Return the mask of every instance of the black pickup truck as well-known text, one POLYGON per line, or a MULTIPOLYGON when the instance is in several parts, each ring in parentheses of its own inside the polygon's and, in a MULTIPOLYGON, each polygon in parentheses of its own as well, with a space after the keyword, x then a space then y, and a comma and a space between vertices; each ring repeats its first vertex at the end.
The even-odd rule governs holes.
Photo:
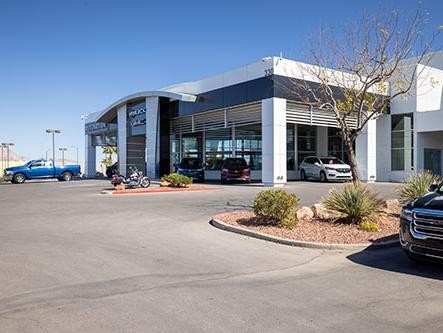
POLYGON ((432 259, 443 263, 443 184, 438 185, 432 185, 429 193, 408 204, 403 207, 400 220, 400 242, 403 248, 412 259, 432 259))

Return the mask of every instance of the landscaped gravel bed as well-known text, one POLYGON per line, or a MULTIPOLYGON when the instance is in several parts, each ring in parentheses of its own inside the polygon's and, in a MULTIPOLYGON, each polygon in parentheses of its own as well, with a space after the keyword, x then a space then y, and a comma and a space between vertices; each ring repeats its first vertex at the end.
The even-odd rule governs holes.
POLYGON ((370 232, 362 230, 356 225, 352 225, 339 223, 332 220, 327 221, 315 219, 309 220, 300 220, 293 230, 260 224, 258 219, 252 211, 235 211, 231 212, 217 214, 214 218, 231 225, 248 229, 252 231, 292 240, 336 244, 345 244, 368 243, 387 241, 398 237, 399 220, 398 215, 381 212, 377 214, 374 221, 378 223, 379 229, 377 232, 370 232))

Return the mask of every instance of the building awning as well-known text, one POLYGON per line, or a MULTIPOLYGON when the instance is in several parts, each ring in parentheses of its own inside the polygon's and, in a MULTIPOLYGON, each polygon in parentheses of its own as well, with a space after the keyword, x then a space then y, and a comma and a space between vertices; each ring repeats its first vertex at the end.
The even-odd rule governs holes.
POLYGON ((99 114, 96 121, 105 123, 110 122, 116 117, 117 113, 117 108, 122 105, 144 98, 149 97, 163 97, 168 98, 171 100, 178 100, 186 102, 194 102, 197 100, 197 96, 189 94, 165 91, 143 91, 126 96, 118 100, 101 112, 99 114))

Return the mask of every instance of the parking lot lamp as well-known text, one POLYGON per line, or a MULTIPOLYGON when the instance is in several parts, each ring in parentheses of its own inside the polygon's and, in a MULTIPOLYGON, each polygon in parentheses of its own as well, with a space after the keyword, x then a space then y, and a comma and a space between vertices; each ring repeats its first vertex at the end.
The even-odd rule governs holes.
POLYGON ((52 134, 52 143, 53 159, 53 163, 55 166, 55 134, 59 134, 62 132, 58 129, 47 129, 45 133, 52 134))
POLYGON ((76 163, 78 166, 79 162, 79 148, 76 146, 72 146, 70 147, 76 149, 76 163))
POLYGON ((4 147, 3 143, 0 144, 1 154, 1 171, 3 174, 4 166, 4 147))
POLYGON ((64 152, 67 151, 67 148, 59 148, 59 149, 62 153, 62 165, 64 166, 65 165, 64 158, 64 152))
POLYGON ((4 169, 4 165, 6 165, 6 167, 9 167, 10 165, 10 147, 15 145, 13 144, 15 143, 1 143, 2 151, 2 169, 4 169), (4 148, 6 148, 6 160, 7 162, 5 164, 4 155, 4 148))

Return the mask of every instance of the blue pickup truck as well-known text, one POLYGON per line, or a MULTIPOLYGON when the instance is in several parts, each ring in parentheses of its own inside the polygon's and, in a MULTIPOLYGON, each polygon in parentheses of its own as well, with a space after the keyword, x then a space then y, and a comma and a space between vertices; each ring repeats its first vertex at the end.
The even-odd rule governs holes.
POLYGON ((70 181, 75 176, 80 175, 81 171, 80 166, 78 165, 54 166, 53 160, 32 160, 21 166, 12 167, 4 169, 4 180, 17 184, 23 184, 26 180, 37 179, 41 179, 56 178, 60 181, 70 181))

